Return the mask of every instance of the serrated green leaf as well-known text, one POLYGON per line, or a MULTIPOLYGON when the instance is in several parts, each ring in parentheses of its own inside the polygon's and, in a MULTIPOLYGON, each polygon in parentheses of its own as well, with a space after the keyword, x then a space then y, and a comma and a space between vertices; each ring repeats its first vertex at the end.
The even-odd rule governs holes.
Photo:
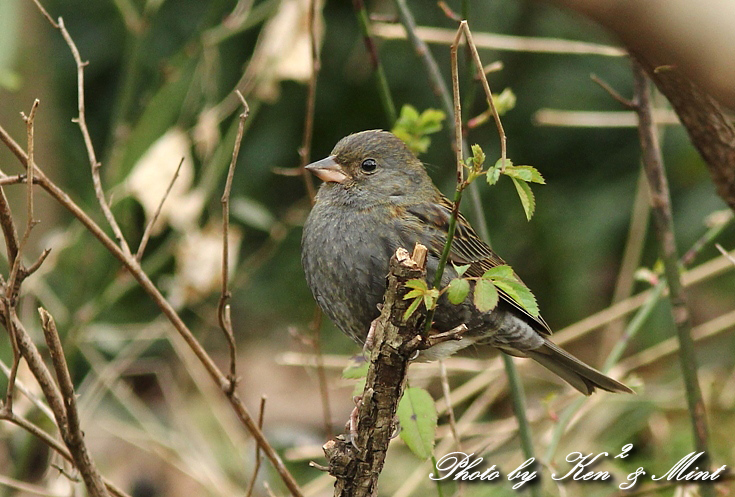
POLYGON ((358 355, 353 357, 350 362, 345 368, 342 373, 342 378, 347 379, 356 379, 365 377, 369 368, 369 363, 362 355, 358 355))
POLYGON ((532 166, 526 165, 517 166, 513 165, 509 167, 507 165, 504 174, 508 176, 513 177, 526 182, 531 182, 541 184, 545 184, 545 180, 537 169, 532 166))
POLYGON ((482 279, 514 279, 516 278, 515 274, 510 266, 506 264, 502 264, 504 265, 499 265, 488 270, 483 274, 482 279))
POLYGON ((463 275, 467 270, 470 266, 470 264, 462 265, 458 266, 453 263, 452 264, 459 277, 462 277, 463 275))
POLYGON ((407 281, 405 285, 406 287, 411 288, 417 289, 428 290, 428 288, 427 284, 425 280, 416 278, 417 279, 412 279, 407 281))
POLYGON ((419 388, 407 388, 397 408, 397 416, 401 425, 400 437, 414 454, 422 460, 428 459, 433 451, 435 435, 437 424, 437 414, 432 396, 426 390, 419 388))
POLYGON ((439 291, 433 288, 426 291, 423 296, 424 303, 427 310, 432 310, 435 306, 435 304, 439 297, 439 291))
POLYGON ((416 310, 422 301, 423 299, 420 297, 416 297, 404 313, 403 318, 404 321, 407 321, 416 310))
POLYGON ((535 210, 535 197, 529 185, 524 181, 511 177, 516 188, 527 218, 529 221, 532 217, 535 210))
POLYGON ((524 284, 517 280, 509 280, 503 279, 494 281, 495 286, 502 290, 532 316, 537 317, 539 316, 539 309, 535 297, 530 290, 524 284))
POLYGON ((466 298, 469 293, 470 288, 469 281, 465 279, 459 278, 454 278, 450 283, 447 290, 447 296, 450 302, 456 305, 462 303, 466 298))
POLYGON ((499 168, 495 166, 489 168, 486 174, 486 180, 489 186, 493 186, 498 182, 501 172, 499 168))
POLYGON ((511 159, 506 157, 504 164, 503 161, 502 156, 501 158, 497 160, 493 167, 498 168, 501 172, 505 169, 503 168, 513 167, 513 163, 511 159))
POLYGON ((473 299, 475 307, 482 312, 486 312, 494 309, 498 303, 498 293, 496 288, 492 281, 484 279, 481 279, 476 282, 473 299))
POLYGON ((423 297, 426 292, 426 290, 418 289, 414 289, 407 293, 403 298, 404 300, 408 300, 416 298, 423 298, 423 297))

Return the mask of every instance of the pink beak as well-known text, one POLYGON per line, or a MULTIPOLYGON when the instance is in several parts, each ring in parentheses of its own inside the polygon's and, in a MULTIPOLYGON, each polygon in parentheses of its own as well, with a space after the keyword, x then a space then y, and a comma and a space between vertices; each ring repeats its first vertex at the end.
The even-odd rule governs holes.
POLYGON ((339 163, 336 162, 334 156, 330 156, 326 158, 312 163, 306 166, 305 167, 323 181, 328 182, 343 183, 347 178, 347 176, 339 163))

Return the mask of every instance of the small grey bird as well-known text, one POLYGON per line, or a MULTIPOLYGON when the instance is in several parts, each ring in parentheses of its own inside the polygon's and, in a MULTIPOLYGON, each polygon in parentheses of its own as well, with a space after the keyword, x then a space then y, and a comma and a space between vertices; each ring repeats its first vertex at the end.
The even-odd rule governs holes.
MULTIPOLYGON (((321 309, 345 333, 359 343, 365 342, 371 322, 379 316, 378 305, 383 300, 390 258, 399 246, 411 250, 416 242, 428 247, 427 282, 433 282, 440 255, 446 240, 452 204, 433 184, 422 164, 402 141, 389 132, 372 130, 349 135, 338 142, 329 157, 306 166, 324 182, 317 193, 315 204, 304 226, 302 241, 302 263, 308 285, 321 309)), ((472 344, 489 344, 510 355, 532 358, 587 396, 597 388, 613 392, 632 392, 628 387, 583 363, 548 340, 551 330, 543 319, 529 314, 501 290, 500 302, 494 310, 482 313, 473 305, 471 293, 460 305, 452 305, 444 295, 439 299, 432 327, 436 332, 449 331, 464 323, 468 328, 461 339, 443 342, 421 352, 421 360, 437 360, 472 344)), ((478 236, 466 220, 459 217, 449 259, 455 265, 470 265, 464 275, 478 277, 491 268, 505 263, 478 236)), ((449 263, 442 276, 442 288, 458 275, 449 263)))

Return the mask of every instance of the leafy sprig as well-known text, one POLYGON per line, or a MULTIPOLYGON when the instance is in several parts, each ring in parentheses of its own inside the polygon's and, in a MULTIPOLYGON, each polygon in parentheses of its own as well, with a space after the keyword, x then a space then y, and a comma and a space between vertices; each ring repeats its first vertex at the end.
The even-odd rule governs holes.
MULTIPOLYGON (((446 246, 438 267, 433 287, 429 287, 426 281, 417 279, 411 280, 406 284, 412 290, 404 296, 405 300, 413 300, 404 314, 404 319, 408 319, 418 308, 423 303, 428 312, 427 319, 427 331, 433 319, 433 314, 440 296, 446 293, 449 301, 455 305, 462 303, 469 296, 471 286, 474 281, 473 305, 482 312, 487 312, 497 308, 501 291, 534 317, 539 317, 539 309, 535 297, 508 265, 499 265, 487 271, 480 277, 463 277, 470 265, 454 266, 458 276, 450 281, 446 287, 439 289, 444 268, 442 261, 446 262, 458 213, 453 211, 446 246)), ((527 165, 514 165, 510 159, 500 159, 491 167, 485 170, 486 155, 480 146, 476 144, 471 147, 472 155, 465 160, 463 165, 467 177, 458 184, 455 194, 455 207, 461 198, 462 191, 480 176, 485 175, 489 185, 495 185, 501 175, 506 175, 513 180, 528 220, 532 217, 535 207, 535 199, 528 183, 545 184, 544 178, 535 167, 527 165)))

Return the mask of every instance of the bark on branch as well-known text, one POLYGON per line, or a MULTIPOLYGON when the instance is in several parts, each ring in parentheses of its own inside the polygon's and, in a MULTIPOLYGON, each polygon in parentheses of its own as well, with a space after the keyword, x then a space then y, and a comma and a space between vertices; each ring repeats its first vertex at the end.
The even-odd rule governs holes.
POLYGON ((687 131, 692 142, 706 163, 720 197, 735 211, 735 126, 725 115, 724 110, 717 101, 682 74, 681 70, 674 67, 658 68, 639 55, 633 52, 634 59, 641 65, 660 91, 667 97, 687 131))
POLYGON ((329 441, 323 447, 329 466, 329 473, 336 478, 334 495, 344 497, 377 495, 377 480, 382 470, 387 449, 394 430, 394 418, 399 401, 403 394, 409 360, 422 343, 419 312, 414 313, 406 322, 402 318, 411 301, 402 299, 409 289, 404 286, 408 280, 425 277, 426 248, 418 244, 411 256, 405 249, 398 249, 391 259, 387 288, 381 313, 374 327, 374 345, 370 351, 370 365, 358 415, 357 438, 349 442, 343 435, 329 441))

